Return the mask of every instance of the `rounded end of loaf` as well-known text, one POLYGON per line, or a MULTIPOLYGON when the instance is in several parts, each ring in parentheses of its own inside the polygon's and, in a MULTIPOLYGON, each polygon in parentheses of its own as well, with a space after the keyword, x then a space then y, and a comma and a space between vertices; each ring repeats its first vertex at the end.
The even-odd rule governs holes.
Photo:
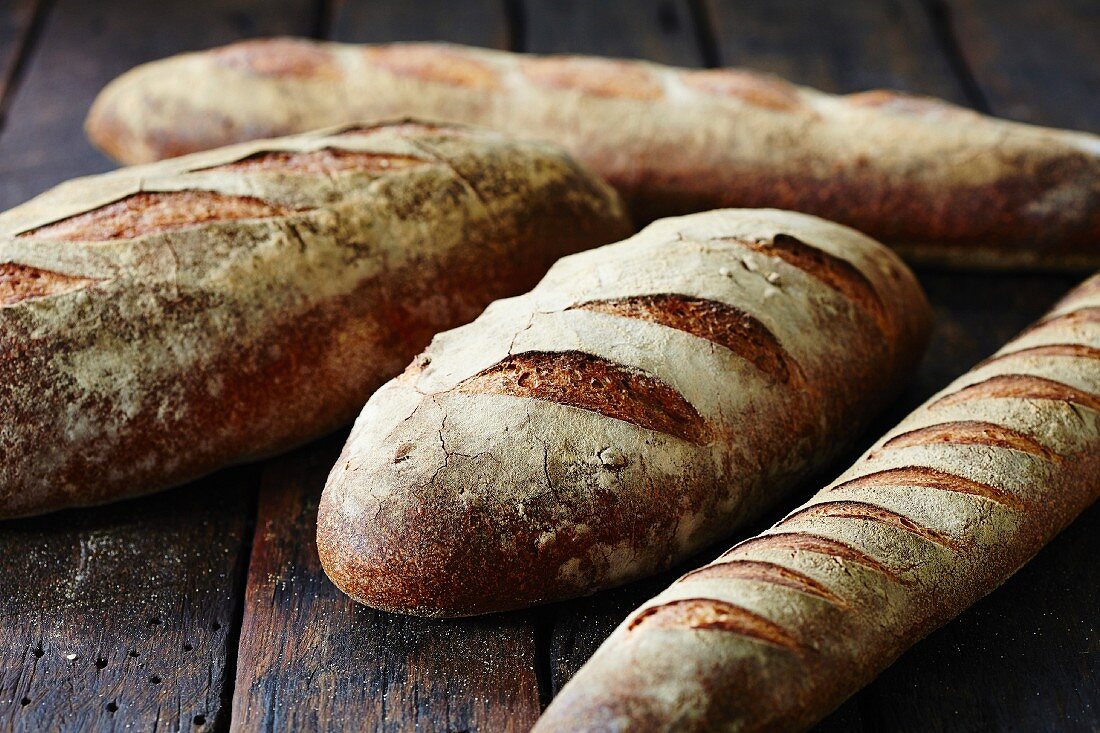
POLYGON ((480 540, 495 535, 495 530, 477 526, 488 519, 482 512, 470 511, 459 496, 432 489, 430 474, 423 476, 419 486, 408 486, 392 491, 378 484, 363 487, 344 458, 332 472, 318 509, 317 548, 323 569, 336 586, 358 603, 387 612, 429 617, 461 617, 506 610, 529 604, 522 601, 531 591, 522 589, 536 573, 502 550, 495 550, 480 540), (412 488, 425 499, 414 504, 386 498, 400 492, 409 495, 412 488))
POLYGON ((338 70, 330 52, 319 43, 308 39, 278 37, 242 41, 206 51, 181 54, 139 65, 110 82, 95 98, 84 124, 85 134, 95 146, 120 163, 129 165, 147 163, 251 140, 271 138, 352 121, 330 109, 312 88, 292 94, 263 83, 284 76, 306 85, 331 84, 338 70), (226 100, 253 100, 253 104, 238 104, 231 110, 225 109, 226 100))

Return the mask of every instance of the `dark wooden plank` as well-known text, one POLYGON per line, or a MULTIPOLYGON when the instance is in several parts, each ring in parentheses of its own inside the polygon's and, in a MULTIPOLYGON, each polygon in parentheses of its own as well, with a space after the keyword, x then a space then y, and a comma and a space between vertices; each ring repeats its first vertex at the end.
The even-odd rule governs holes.
MULTIPOLYGON (((707 60, 696 19, 689 2, 669 2, 657 0, 635 3, 586 3, 549 0, 522 0, 524 50, 541 53, 574 53, 642 58, 681 66, 703 66, 707 60)), ((591 597, 559 604, 543 610, 546 625, 550 628, 546 648, 540 650, 540 660, 552 694, 557 692, 631 610, 670 582, 676 573, 666 574, 591 597)))
POLYGON ((637 2, 613 2, 591 3, 578 0, 523 0, 521 4, 525 30, 522 47, 526 51, 538 53, 579 53, 621 57, 641 58, 682 66, 704 66, 704 55, 697 40, 697 32, 689 3, 684 0, 641 0, 637 2))
MULTIPOLYGON (((428 620, 392 615, 361 607, 340 593, 325 577, 315 551, 314 532, 317 503, 326 475, 337 457, 342 435, 272 463, 265 471, 259 502, 258 530, 249 573, 234 702, 235 730, 356 729, 379 730, 526 731, 540 711, 540 682, 536 668, 537 644, 540 634, 535 613, 500 615, 468 620, 428 620)), ((503 47, 511 36, 502 4, 482 2, 411 4, 348 1, 335 9, 332 37, 359 42, 424 39, 503 47)))
POLYGON ((721 63, 773 72, 789 80, 837 93, 877 88, 892 88, 928 94, 960 102, 966 101, 963 89, 954 76, 921 0, 853 0, 849 2, 805 2, 801 0, 702 0, 713 25, 721 63))
POLYGON ((500 0, 466 0, 459 2, 444 0, 428 0, 424 2, 376 2, 368 0, 338 0, 334 13, 330 35, 332 39, 345 42, 370 43, 404 41, 442 41, 497 48, 509 48, 512 33, 500 0))
MULTIPOLYGON (((879 729, 910 731, 970 729, 975 730, 1089 731, 1100 729, 1100 687, 1096 684, 1100 642, 1100 566, 1090 560, 1100 554, 1100 507, 1085 513, 1002 588, 909 652, 873 685, 879 701, 875 723, 879 729)), ((951 0, 956 43, 993 112, 1038 123, 1076 126, 1100 132, 1100 109, 1087 89, 1097 89, 1097 62, 1100 57, 1100 5, 1085 3, 1036 4, 1011 1, 951 0)), ((1007 276, 987 284, 976 278, 937 276, 923 278, 934 302, 959 313, 938 345, 966 353, 967 359, 996 345, 1009 332, 1043 310, 1043 305, 1072 284, 1071 277, 1007 276)))
MULTIPOLYGON (((0 526, 0 726, 14 730, 202 730, 226 727, 241 603, 255 493, 254 469, 238 469, 160 496, 87 511, 74 511, 0 526)), ((155 5, 111 0, 95 3, 62 0, 52 4, 0 135, 0 206, 5 208, 62 179, 111 167, 109 162, 90 149, 80 130, 86 107, 101 85, 131 65, 180 50, 229 41, 246 34, 287 32, 311 27, 316 8, 311 0, 261 6, 246 0, 193 2, 155 5)))
POLYGON ((0 5, 0 125, 3 121, 3 117, 13 85, 18 65, 29 49, 33 21, 43 1, 39 0, 1 0, 0 5))
POLYGON ((228 707, 221 704, 232 678, 232 657, 250 533, 249 520, 255 469, 229 470, 198 483, 147 499, 0 524, 0 728, 13 731, 158 730, 209 730, 228 723, 228 707))
POLYGON ((957 47, 995 114, 1030 122, 1100 132, 1100 105, 1097 101, 1097 91, 1100 87, 1100 4, 1094 0, 1061 0, 1057 2, 1034 2, 1030 0, 935 0, 944 4, 957 47))
POLYGON ((346 436, 340 435, 277 460, 265 472, 248 581, 234 705, 234 730, 527 731, 539 713, 539 687, 534 667, 536 635, 530 614, 509 614, 458 620, 429 620, 388 614, 359 606, 341 593, 325 577, 314 546, 317 503, 326 477, 346 436))
POLYGON ((307 33, 315 26, 316 0, 279 0, 260 4, 249 0, 191 0, 175 3, 136 3, 125 0, 59 0, 52 7, 34 53, 9 108, 7 124, 0 134, 0 209, 6 209, 67 178, 111 169, 114 164, 91 147, 82 134, 83 118, 96 93, 115 76, 137 64, 177 52, 221 44, 244 36, 307 33))
MULTIPOLYGON (((838 92, 885 86, 935 95, 966 103, 966 79, 954 75, 955 65, 933 14, 917 2, 802 3, 795 0, 716 0, 704 3, 722 63, 770 70, 795 81, 838 92)), ((1000 693, 980 687, 992 677, 978 670, 1004 664, 987 656, 959 668, 959 676, 927 673, 943 658, 965 656, 960 650, 996 650, 998 639, 1010 634, 1020 644, 1028 640, 1010 629, 1044 610, 1036 604, 1023 603, 1010 589, 1030 576, 1049 578, 1043 558, 985 603, 1014 605, 1014 621, 997 623, 1003 612, 982 613, 983 604, 903 658, 883 679, 853 698, 820 725, 819 731, 894 730, 1024 729, 1001 716, 993 726, 971 708, 1000 693), (966 690, 962 697, 943 694, 943 689, 966 690)), ((918 273, 936 307, 937 323, 929 354, 909 389, 870 432, 865 442, 896 422, 906 412, 992 351, 1040 314, 1076 280, 1058 275, 992 275, 923 271, 918 273)), ((672 574, 557 607, 551 651, 554 690, 559 688, 633 607, 676 576, 672 574)), ((1068 631, 1054 631, 1077 623, 1075 651, 1095 647, 1095 633, 1080 628, 1096 630, 1096 595, 1085 593, 1093 614, 1074 610, 1055 623, 1047 615, 1045 642, 1026 644, 1029 653, 1037 658, 1067 642, 1068 631)), ((1051 690, 1062 684, 1063 695, 1045 697, 1056 705, 1033 704, 1031 723, 1059 708, 1079 710, 1088 696, 1079 692, 1086 680, 1079 655, 1077 664, 1062 661, 1067 672, 1048 679, 1051 690)), ((1031 678, 1025 663, 996 679, 1015 697, 1037 699, 1022 689, 1031 678)), ((1076 580, 1096 588, 1096 578, 1078 564, 1076 580)), ((812 492, 816 482, 808 482, 800 494, 812 492)), ((717 548, 695 560, 696 565, 717 552, 717 548)), ((1086 558, 1097 547, 1078 548, 1086 558)), ((1050 587, 1031 589, 1033 593, 1054 592, 1050 587)), ((1100 533, 1085 530, 1078 533, 1087 538, 1100 533)))

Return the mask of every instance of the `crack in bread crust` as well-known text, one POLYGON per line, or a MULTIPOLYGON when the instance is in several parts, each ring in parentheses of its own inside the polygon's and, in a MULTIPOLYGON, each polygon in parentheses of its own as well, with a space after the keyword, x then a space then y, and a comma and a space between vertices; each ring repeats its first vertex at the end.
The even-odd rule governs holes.
POLYGON ((716 301, 676 294, 661 294, 606 300, 589 301, 573 307, 622 317, 650 321, 692 334, 730 350, 749 361, 775 381, 785 384, 791 380, 793 371, 797 375, 797 366, 772 332, 755 317, 738 308, 716 301))
POLYGON ((288 215, 295 210, 251 196, 228 195, 211 191, 187 190, 183 191, 136 193, 114 202, 19 234, 18 237, 65 241, 99 241, 131 238, 198 226, 210 222, 268 218, 288 215))
POLYGON ((456 391, 471 394, 496 394, 554 402, 595 412, 698 444, 705 444, 711 438, 706 423, 691 404, 678 392, 658 378, 593 355, 577 352, 527 352, 510 356, 458 385, 456 391))
POLYGON ((21 302, 80 290, 98 281, 97 279, 66 275, 61 273, 16 263, 0 263, 0 307, 12 306, 21 302))

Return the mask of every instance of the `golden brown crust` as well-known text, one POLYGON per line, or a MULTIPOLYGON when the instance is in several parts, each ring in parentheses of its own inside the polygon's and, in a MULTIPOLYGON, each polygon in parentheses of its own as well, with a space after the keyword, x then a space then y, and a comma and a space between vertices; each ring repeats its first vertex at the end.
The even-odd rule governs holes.
POLYGON ((741 543, 708 566, 687 574, 629 617, 553 701, 534 731, 729 731, 802 730, 810 727, 897 658, 906 648, 1003 582, 1100 494, 1100 362, 1092 352, 1100 345, 1100 323, 1073 316, 1100 306, 1100 274, 1062 301, 1040 327, 1029 329, 890 430, 841 477, 767 531, 741 543), (736 609, 729 617, 750 621, 721 623, 723 609, 736 609), (699 633, 716 626, 728 633, 699 633))
POLYGON ((60 273, 29 266, 10 263, 0 263, 0 307, 13 305, 27 299, 40 298, 73 291, 87 286, 94 282, 94 279, 69 276, 60 273))
POLYGON ((109 501, 178 484, 225 465, 277 452, 336 428, 354 416, 372 390, 395 373, 439 330, 469 320, 492 299, 533 284, 558 256, 623 237, 630 227, 612 190, 551 145, 515 142, 488 131, 401 122, 374 126, 369 134, 320 133, 259 142, 70 182, 0 216, 0 454, 0 518, 109 501))
POLYGON ((228 195, 210 191, 182 191, 139 193, 128 196, 118 201, 29 230, 19 233, 19 237, 64 241, 127 239, 166 232, 213 222, 285 216, 291 212, 287 207, 263 201, 255 197, 228 195))
POLYGON ((95 144, 126 162, 140 162, 245 139, 407 113, 487 125, 526 137, 559 141, 618 188, 641 220, 724 207, 771 207, 803 211, 856 227, 892 246, 914 261, 977 267, 1094 268, 1100 262, 1100 140, 1094 135, 1035 127, 995 119, 934 99, 881 90, 834 97, 769 76, 738 69, 686 70, 637 61, 558 56, 540 57, 437 44, 393 44, 367 47, 272 38, 172 58, 137 68, 112 83, 97 99, 86 125, 95 144))
POLYGON ((488 395, 496 394, 529 399, 543 400, 594 412, 695 443, 704 444, 709 437, 705 421, 682 395, 658 378, 602 358, 580 352, 528 352, 510 356, 458 385, 455 389, 462 393, 488 395))
MULTIPOLYGON (((383 609, 427 615, 464 615, 501 610, 588 593, 663 569, 749 520, 844 446, 834 429, 850 437, 909 375, 923 347, 929 312, 915 279, 888 250, 847 228, 791 212, 725 210, 657 222, 625 242, 561 260, 530 294, 495 303, 470 325, 438 336, 428 350, 368 401, 329 480, 319 509, 318 550, 327 575, 355 600, 383 609), (840 287, 836 283, 865 282, 870 291, 840 287), (791 257, 793 238, 803 256, 791 257)), ((726 608, 717 616, 744 627, 752 620, 726 608)))

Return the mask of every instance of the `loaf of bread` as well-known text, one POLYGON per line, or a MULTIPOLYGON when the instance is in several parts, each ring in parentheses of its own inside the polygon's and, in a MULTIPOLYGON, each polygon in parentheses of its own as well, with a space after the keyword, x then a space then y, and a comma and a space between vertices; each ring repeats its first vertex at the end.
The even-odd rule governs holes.
POLYGON ((530 288, 560 256, 619 239, 632 231, 614 191, 559 150, 546 144, 515 142, 495 132, 401 122, 258 142, 69 182, 0 217, 0 518, 108 501, 181 483, 225 465, 286 449, 351 420, 374 389, 394 375, 439 331, 470 320, 495 298, 530 288))
POLYGON ((319 510, 318 542, 321 561, 330 578, 351 597, 375 608, 422 615, 454 616, 496 611, 585 594, 664 569, 754 517, 800 479, 838 455, 908 375, 924 346, 929 309, 914 277, 893 253, 853 230, 811 216, 772 210, 724 210, 658 221, 629 240, 561 260, 529 294, 493 303, 476 322, 439 336, 401 375, 377 392, 365 407, 326 486, 319 510))
POLYGON ((1100 278, 1098 274, 1072 293, 1046 317, 927 402, 879 440, 852 468, 769 530, 734 547, 711 564, 688 573, 628 617, 552 703, 535 731, 782 731, 806 729, 893 662, 908 647, 1005 581, 1100 494, 1100 278))
POLYGON ((559 142, 611 182, 624 195, 639 220, 729 206, 771 206, 816 214, 854 227, 897 248, 913 261, 995 267, 1094 268, 1100 265, 1100 139, 1095 135, 1041 128, 990 118, 939 100, 880 90, 835 97, 769 76, 736 69, 676 69, 643 62, 577 57, 540 57, 436 44, 358 46, 289 39, 246 41, 210 51, 179 56, 138 67, 110 84, 97 99, 86 124, 91 140, 121 161, 143 162, 232 142, 379 116, 413 114, 490 125, 517 135, 559 142))

